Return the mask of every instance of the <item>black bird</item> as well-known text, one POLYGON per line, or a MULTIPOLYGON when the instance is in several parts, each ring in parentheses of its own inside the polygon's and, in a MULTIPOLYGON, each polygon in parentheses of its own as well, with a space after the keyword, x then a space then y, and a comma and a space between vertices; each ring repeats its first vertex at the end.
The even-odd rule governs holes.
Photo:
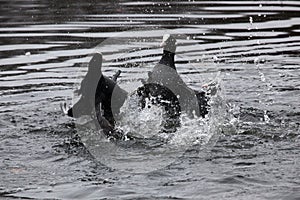
POLYGON ((176 69, 175 63, 175 59, 176 45, 177 45, 175 37, 172 35, 167 34, 163 36, 163 40, 161 44, 163 48, 163 54, 159 62, 153 69, 148 78, 147 83, 153 83, 161 85, 169 89, 177 97, 180 104, 180 109, 191 115, 201 116, 204 117, 208 112, 208 105, 207 101, 208 101, 207 97, 203 91, 196 91, 189 88, 179 75, 176 69))
POLYGON ((96 53, 91 60, 88 67, 88 71, 81 83, 81 86, 78 92, 82 96, 79 100, 73 107, 66 111, 66 107, 62 107, 62 109, 67 115, 71 117, 78 118, 84 115, 90 115, 93 119, 97 119, 98 124, 103 130, 106 135, 111 136, 115 136, 116 132, 114 130, 115 121, 114 117, 118 115, 122 106, 124 102, 127 97, 127 92, 119 87, 116 82, 117 79, 121 72, 122 71, 118 71, 111 79, 103 75, 101 70, 102 64, 102 53, 96 53))
POLYGON ((140 104, 143 109, 145 107, 146 99, 151 100, 152 103, 160 105, 164 108, 165 112, 164 121, 162 122, 163 132, 175 132, 180 125, 180 116, 183 111, 187 113, 188 115, 193 117, 194 115, 199 116, 205 117, 208 112, 208 106, 207 99, 205 92, 201 92, 195 91, 188 87, 178 74, 175 64, 176 40, 173 35, 167 34, 163 36, 163 40, 160 47, 163 47, 163 54, 158 64, 155 65, 152 71, 148 73, 148 77, 147 81, 144 81, 142 87, 138 88, 137 93, 140 97, 140 104))

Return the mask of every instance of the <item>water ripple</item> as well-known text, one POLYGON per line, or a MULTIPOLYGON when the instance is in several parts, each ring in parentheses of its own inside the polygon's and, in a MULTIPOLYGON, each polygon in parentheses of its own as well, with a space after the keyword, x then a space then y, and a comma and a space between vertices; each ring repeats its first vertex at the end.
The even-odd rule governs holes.
POLYGON ((92 197, 115 198, 116 194, 123 199, 145 198, 162 198, 221 199, 225 196, 230 199, 295 198, 299 196, 295 191, 299 188, 299 135, 300 127, 299 78, 300 20, 299 15, 300 1, 138 1, 85 1, 79 0, 72 4, 68 1, 37 1, 19 0, 17 1, 1 1, 0 16, 0 109, 1 167, 0 196, 13 195, 23 198, 62 198, 87 197, 92 190, 92 197), (194 147, 187 153, 169 166, 146 176, 134 173, 124 174, 105 167, 93 167, 86 152, 83 157, 70 153, 79 148, 73 137, 71 119, 61 116, 59 110, 59 104, 72 96, 72 91, 87 71, 87 63, 95 51, 100 51, 104 54, 103 72, 110 77, 118 69, 123 70, 119 82, 121 86, 128 90, 145 78, 161 57, 160 39, 164 33, 172 33, 178 36, 176 63, 179 73, 189 86, 198 89, 211 80, 219 70, 223 76, 223 92, 228 104, 226 108, 237 118, 230 123, 236 123, 235 129, 229 124, 224 124, 222 135, 216 145, 206 154, 194 147), (116 43, 107 43, 107 38, 112 38, 116 43))

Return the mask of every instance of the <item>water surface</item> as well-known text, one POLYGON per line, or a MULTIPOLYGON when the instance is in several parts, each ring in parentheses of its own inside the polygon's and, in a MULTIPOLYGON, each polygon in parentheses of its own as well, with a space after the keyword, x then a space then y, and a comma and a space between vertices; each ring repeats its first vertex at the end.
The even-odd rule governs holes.
POLYGON ((0 32, 0 139, 0 193, 2 198, 15 197, 39 199, 140 199, 299 199, 300 189, 300 140, 299 136, 300 106, 300 68, 299 64, 300 34, 300 3, 296 1, 179 1, 172 2, 156 1, 79 1, 21 1, 1 1, 0 32), (186 36, 180 38, 177 53, 177 68, 182 77, 191 87, 199 88, 221 71, 222 83, 222 96, 229 106, 227 112, 232 113, 237 121, 235 129, 224 128, 223 134, 218 135, 218 141, 207 148, 191 147, 182 155, 169 165, 148 173, 138 173, 134 171, 120 171, 97 162, 80 142, 77 136, 73 120, 62 115, 58 105, 66 100, 71 101, 75 84, 85 75, 86 65, 98 45, 112 37, 121 43, 101 45, 101 50, 105 56, 104 73, 111 76, 119 68, 123 72, 119 83, 125 88, 130 88, 130 84, 144 78, 161 56, 161 50, 158 46, 162 36, 168 29, 186 36), (131 39, 141 35, 147 39, 143 43, 131 39), (124 31, 130 31, 125 34, 119 34, 124 31))

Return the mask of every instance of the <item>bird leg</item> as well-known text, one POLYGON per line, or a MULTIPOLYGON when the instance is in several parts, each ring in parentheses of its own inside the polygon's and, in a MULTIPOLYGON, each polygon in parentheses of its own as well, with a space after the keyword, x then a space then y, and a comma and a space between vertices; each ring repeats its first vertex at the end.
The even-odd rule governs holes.
POLYGON ((121 72, 121 70, 119 70, 113 75, 112 80, 116 82, 118 77, 120 76, 121 72))

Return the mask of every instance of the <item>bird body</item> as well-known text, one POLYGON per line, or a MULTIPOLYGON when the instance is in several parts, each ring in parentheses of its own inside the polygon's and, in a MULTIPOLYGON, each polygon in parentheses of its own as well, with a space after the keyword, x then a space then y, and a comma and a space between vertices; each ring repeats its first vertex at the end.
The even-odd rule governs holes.
POLYGON ((163 37, 163 41, 161 45, 163 48, 163 54, 158 64, 156 64, 151 73, 151 76, 148 78, 147 83, 152 83, 159 84, 171 90, 175 94, 178 99, 180 103, 181 111, 183 111, 190 115, 200 116, 204 117, 207 112, 205 109, 200 109, 199 107, 201 104, 201 108, 207 107, 207 102, 203 96, 203 93, 193 90, 187 86, 178 73, 176 69, 175 62, 176 40, 174 36, 167 34, 163 37))
POLYGON ((117 78, 120 74, 120 71, 117 72, 112 79, 109 78, 103 75, 101 70, 102 64, 102 54, 96 52, 93 56, 90 62, 89 61, 88 71, 81 83, 81 86, 78 92, 81 96, 79 100, 65 113, 71 117, 78 118, 84 115, 89 115, 97 120, 99 125, 104 131, 107 135, 112 134, 114 129, 115 121, 114 117, 119 113, 122 106, 124 102, 127 97, 127 92, 118 86, 116 82, 117 78), (112 104, 112 98, 113 100, 114 104, 112 104))

